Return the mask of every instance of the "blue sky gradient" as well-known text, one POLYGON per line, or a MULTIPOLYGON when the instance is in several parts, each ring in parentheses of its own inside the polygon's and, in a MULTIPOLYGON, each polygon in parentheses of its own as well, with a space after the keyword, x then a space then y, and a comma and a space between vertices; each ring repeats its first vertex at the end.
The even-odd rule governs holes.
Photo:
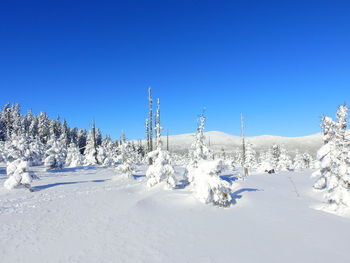
POLYGON ((154 98, 160 97, 162 104, 162 126, 172 134, 187 133, 195 130, 197 116, 205 106, 208 120, 206 130, 217 130, 238 135, 240 131, 239 117, 241 112, 246 116, 247 136, 266 134, 289 136, 301 136, 319 132, 319 119, 324 113, 333 116, 338 105, 350 100, 350 1, 191 1, 151 1, 5 1, 0 1, 0 103, 15 102, 21 103, 23 109, 32 109, 35 114, 45 110, 52 118, 58 115, 67 120, 71 126, 88 127, 91 119, 95 118, 97 126, 116 139, 124 128, 128 138, 144 138, 144 121, 147 116, 147 88, 152 85, 154 98))

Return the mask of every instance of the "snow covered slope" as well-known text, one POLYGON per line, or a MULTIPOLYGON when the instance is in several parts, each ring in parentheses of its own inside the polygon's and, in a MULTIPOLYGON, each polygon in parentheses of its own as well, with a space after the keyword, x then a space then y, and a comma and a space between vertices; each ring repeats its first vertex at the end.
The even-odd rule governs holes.
MULTIPOLYGON (((294 153, 296 149, 302 152, 307 152, 315 156, 316 151, 321 147, 322 143, 322 134, 315 134, 310 136, 300 137, 282 137, 278 136, 266 135, 251 137, 247 137, 247 141, 255 145, 257 151, 265 150, 275 144, 283 145, 289 152, 294 153)), ((232 135, 217 131, 211 131, 205 133, 206 138, 212 149, 218 151, 223 148, 227 151, 233 151, 239 148, 241 144, 241 137, 232 135)), ((175 135, 169 136, 169 140, 170 150, 178 152, 183 152, 188 150, 193 141, 194 134, 184 134, 180 135, 175 135)), ((166 141, 166 137, 163 137, 164 145, 166 141)))
MULTIPOLYGON (((86 167, 75 169, 71 168, 55 172, 45 172, 41 167, 37 170, 41 180, 34 182, 35 192, 20 190, 10 192, 0 187, 0 258, 2 263, 61 262, 124 262, 219 262, 262 263, 281 262, 285 263, 306 262, 330 262, 349 263, 350 219, 316 210, 313 208, 322 202, 320 194, 312 191, 310 175, 311 171, 302 173, 294 172, 279 173, 274 175, 258 174, 250 176, 246 181, 236 181, 236 205, 226 209, 203 204, 194 199, 189 188, 164 191, 163 187, 147 188, 144 176, 145 167, 139 167, 138 178, 134 180, 110 180, 115 173, 111 168, 86 167)), ((6 176, 0 172, 0 185, 6 176)))

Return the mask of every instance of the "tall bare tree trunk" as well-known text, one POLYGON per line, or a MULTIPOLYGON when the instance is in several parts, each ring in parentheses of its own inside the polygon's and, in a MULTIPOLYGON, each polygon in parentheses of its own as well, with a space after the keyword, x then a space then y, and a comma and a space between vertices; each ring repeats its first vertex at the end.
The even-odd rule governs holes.
POLYGON ((241 124, 242 140, 242 165, 245 177, 246 176, 248 176, 248 168, 245 167, 246 157, 246 152, 245 137, 244 120, 242 113, 241 115, 241 124))
MULTIPOLYGON (((149 87, 148 91, 149 109, 149 144, 149 152, 153 151, 153 102, 151 94, 151 87, 149 87)), ((149 158, 149 164, 151 165, 153 162, 152 158, 149 158)))
POLYGON ((93 120, 92 126, 92 130, 93 146, 95 151, 94 156, 95 160, 97 164, 100 164, 97 157, 98 152, 97 149, 96 137, 95 126, 95 121, 93 120))

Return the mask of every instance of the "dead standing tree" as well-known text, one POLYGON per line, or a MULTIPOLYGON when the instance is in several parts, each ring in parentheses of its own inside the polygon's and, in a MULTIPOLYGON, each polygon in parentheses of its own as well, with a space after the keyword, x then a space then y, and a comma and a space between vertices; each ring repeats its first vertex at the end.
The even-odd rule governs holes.
MULTIPOLYGON (((148 135, 148 152, 152 152, 153 150, 153 100, 151 94, 151 87, 149 87, 148 91, 149 109, 149 113, 148 126, 149 130, 148 135)), ((151 165, 153 162, 152 158, 149 158, 149 164, 151 165)))
POLYGON ((95 122, 93 119, 91 130, 93 142, 94 152, 94 156, 96 163, 96 164, 100 164, 100 163, 97 157, 98 153, 97 147, 96 136, 95 126, 95 122))
POLYGON ((248 176, 248 168, 245 167, 246 163, 246 151, 245 138, 245 134, 244 119, 242 113, 241 116, 241 125, 242 141, 242 165, 244 173, 244 176, 248 176))

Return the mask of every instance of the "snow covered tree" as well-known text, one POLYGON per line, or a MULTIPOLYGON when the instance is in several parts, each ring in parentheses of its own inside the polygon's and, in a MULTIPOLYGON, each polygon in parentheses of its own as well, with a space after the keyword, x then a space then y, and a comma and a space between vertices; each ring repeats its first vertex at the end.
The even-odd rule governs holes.
POLYGON ((40 140, 44 143, 45 143, 49 140, 50 136, 50 121, 46 113, 42 112, 41 112, 38 117, 38 133, 40 140))
POLYGON ((20 159, 26 161, 28 160, 30 156, 29 143, 28 138, 23 135, 15 135, 14 132, 9 139, 5 142, 5 146, 6 158, 7 162, 11 162, 20 159))
POLYGON ((153 164, 149 166, 149 167, 146 173, 146 177, 148 178, 147 183, 148 186, 151 187, 157 184, 164 182, 167 188, 175 188, 177 184, 177 180, 175 176, 175 172, 173 166, 171 165, 171 161, 170 156, 168 152, 159 148, 158 148, 147 155, 154 160, 153 164))
POLYGON ((155 129, 156 131, 156 150, 152 151, 153 152, 148 153, 148 157, 152 159, 153 161, 152 165, 150 165, 146 173, 146 177, 148 178, 147 183, 148 186, 151 187, 157 184, 164 182, 167 188, 175 188, 177 184, 177 180, 174 174, 175 173, 174 169, 171 164, 170 160, 170 156, 168 151, 162 149, 161 132, 162 128, 160 122, 160 100, 158 99, 156 115, 155 121, 156 121, 155 129))
POLYGON ((73 143, 71 143, 67 149, 67 155, 65 161, 65 166, 70 167, 77 167, 83 165, 84 161, 83 157, 80 152, 78 147, 73 143))
POLYGON ((26 136, 33 136, 30 132, 30 128, 31 124, 33 121, 35 117, 33 116, 35 115, 33 115, 31 110, 29 110, 23 118, 22 120, 22 124, 21 125, 26 136))
POLYGON ((299 170, 303 170, 305 167, 304 158, 303 160, 303 155, 298 152, 300 151, 296 150, 296 153, 294 158, 293 165, 294 169, 299 170))
POLYGON ((105 136, 102 141, 102 142, 101 146, 98 147, 98 153, 97 157, 99 161, 99 163, 105 166, 110 166, 114 165, 114 158, 113 153, 115 149, 114 150, 114 145, 110 137, 109 136, 105 136))
POLYGON ((206 144, 204 133, 206 117, 202 113, 199 117, 197 128, 197 131, 195 135, 195 140, 191 146, 190 151, 190 164, 192 167, 196 167, 199 160, 207 160, 209 155, 210 155, 210 151, 206 144))
POLYGON ((277 170, 282 171, 287 171, 292 168, 293 165, 292 162, 291 158, 288 153, 286 149, 282 147, 280 149, 280 153, 279 160, 277 164, 277 170))
POLYGON ((77 146, 78 146, 81 153, 82 154, 84 154, 87 141, 87 131, 85 129, 81 129, 78 131, 77 146))
POLYGON ((271 149, 272 157, 273 157, 272 159, 272 163, 271 163, 274 169, 276 168, 277 164, 279 161, 280 156, 281 152, 281 146, 280 146, 276 144, 274 144, 271 149))
POLYGON ((134 169, 133 160, 133 151, 130 143, 126 141, 124 141, 119 145, 118 150, 119 154, 117 160, 119 164, 116 169, 119 174, 124 178, 129 178, 134 179, 133 173, 134 169))
POLYGON ((46 148, 44 144, 42 143, 38 137, 36 138, 31 138, 29 141, 29 155, 27 159, 29 166, 33 166, 42 165, 42 161, 44 157, 46 148))
POLYGON ((98 127, 96 130, 96 136, 95 134, 96 138, 96 145, 97 147, 101 145, 102 143, 102 134, 100 129, 98 127))
POLYGON ((317 189, 326 189, 325 199, 336 209, 343 206, 350 206, 350 142, 347 136, 347 112, 348 108, 344 105, 339 107, 336 116, 337 122, 333 121, 328 117, 324 117, 323 120, 322 126, 324 133, 324 144, 318 152, 319 163, 318 164, 319 169, 313 174, 319 177, 314 186, 317 189))
POLYGON ((37 116, 33 116, 32 120, 31 120, 28 132, 28 135, 32 137, 33 138, 39 138, 39 123, 38 118, 37 116))
POLYGON ((331 164, 333 163, 332 159, 334 159, 334 154, 331 153, 335 151, 334 137, 335 139, 335 132, 337 124, 329 116, 324 116, 322 119, 321 126, 324 135, 323 138, 324 145, 318 150, 317 155, 318 160, 316 164, 318 170, 313 173, 312 177, 317 177, 317 181, 315 183, 313 187, 319 190, 325 189, 327 185, 327 179, 330 175, 331 169, 331 164))
POLYGON ((95 130, 95 126, 94 121, 91 126, 90 132, 87 138, 87 141, 84 153, 85 155, 86 164, 100 164, 97 157, 98 153, 97 147, 95 130))
POLYGON ((7 167, 7 174, 9 177, 4 183, 4 187, 10 190, 16 188, 28 188, 31 192, 32 190, 30 185, 33 179, 37 178, 34 173, 29 173, 28 170, 28 162, 25 161, 20 159, 17 159, 9 164, 7 167))
POLYGON ((197 168, 193 170, 195 179, 193 183, 194 195, 200 202, 207 203, 212 203, 215 205, 226 207, 232 203, 232 189, 230 183, 220 178, 220 174, 222 170, 222 162, 219 160, 214 161, 206 160, 202 160, 197 163, 197 168))
POLYGON ((249 169, 256 168, 257 164, 256 157, 256 153, 254 149, 252 144, 248 142, 246 142, 245 145, 245 153, 244 167, 249 169))
POLYGON ((276 167, 276 161, 272 152, 272 149, 269 149, 269 150, 260 154, 259 162, 258 171, 263 172, 268 172, 274 170, 276 167))
POLYGON ((49 147, 45 154, 46 154, 46 157, 44 161, 44 165, 46 166, 47 170, 54 169, 61 169, 64 165, 66 157, 66 150, 63 143, 60 140, 56 139, 55 135, 51 135, 51 137, 47 143, 49 147))
POLYGON ((14 104, 11 109, 12 121, 12 131, 11 135, 14 135, 19 136, 23 134, 24 134, 24 130, 22 130, 22 118, 20 110, 20 105, 18 104, 14 104))

